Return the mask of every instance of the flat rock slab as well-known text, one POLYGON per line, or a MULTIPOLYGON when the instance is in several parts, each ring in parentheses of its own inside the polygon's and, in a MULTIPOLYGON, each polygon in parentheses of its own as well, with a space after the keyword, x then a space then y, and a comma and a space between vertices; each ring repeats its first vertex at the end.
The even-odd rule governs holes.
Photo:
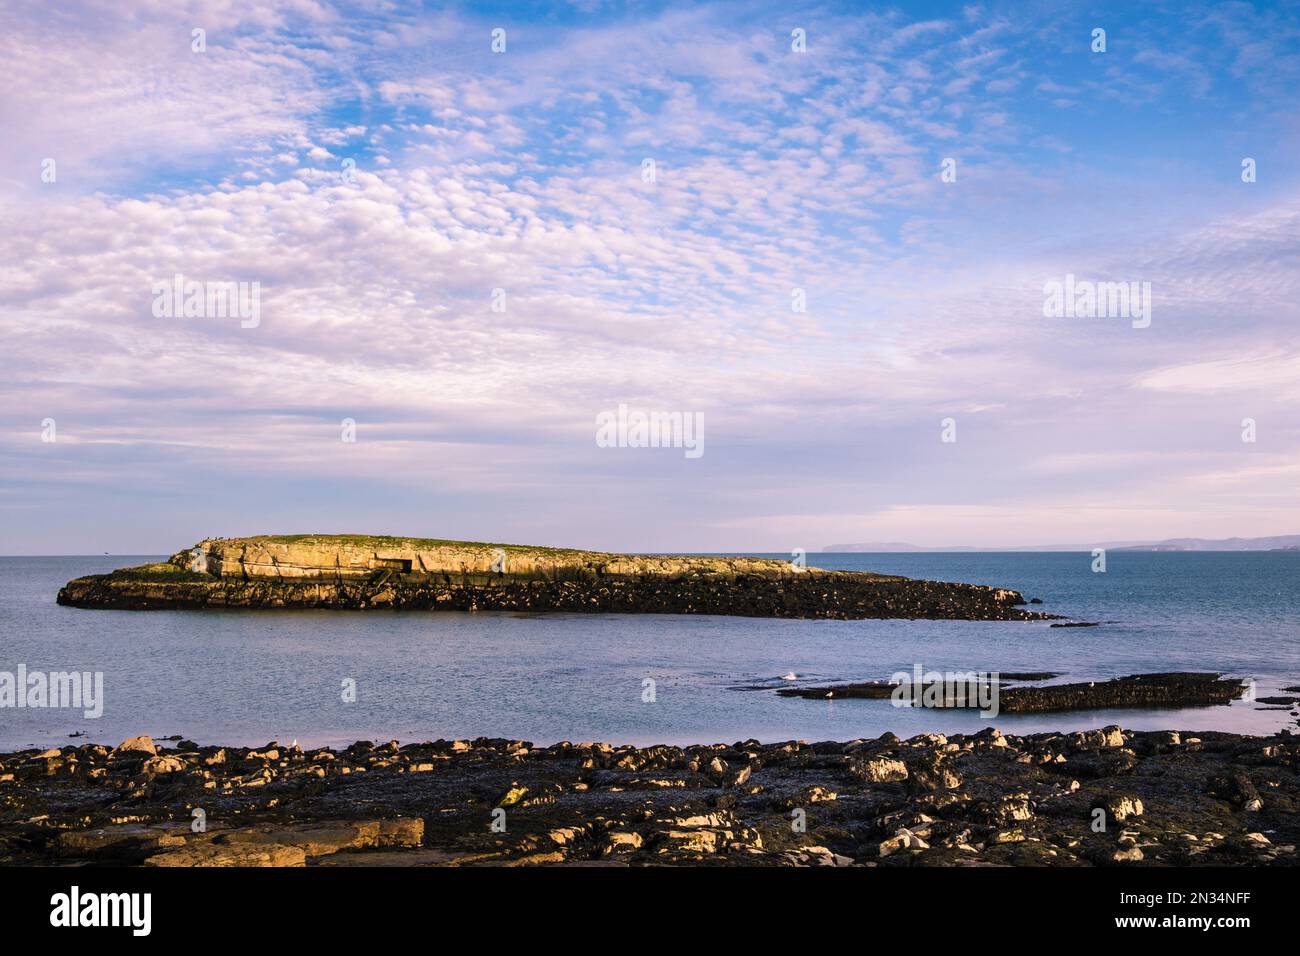
POLYGON ((61 832, 53 842, 55 853, 66 858, 116 859, 120 862, 141 862, 155 866, 303 866, 302 861, 346 851, 386 848, 421 847, 425 827, 422 818, 394 819, 255 826, 195 832, 186 823, 127 824, 61 832))
POLYGON ((265 844, 206 844, 174 850, 147 858, 144 865, 160 867, 298 867, 306 865, 306 854, 303 847, 269 843, 265 844))
POLYGON ((453 865, 464 858, 467 854, 458 854, 439 849, 425 848, 424 849, 357 851, 343 851, 311 861, 312 865, 328 867, 387 867, 391 866, 412 867, 441 866, 453 865))

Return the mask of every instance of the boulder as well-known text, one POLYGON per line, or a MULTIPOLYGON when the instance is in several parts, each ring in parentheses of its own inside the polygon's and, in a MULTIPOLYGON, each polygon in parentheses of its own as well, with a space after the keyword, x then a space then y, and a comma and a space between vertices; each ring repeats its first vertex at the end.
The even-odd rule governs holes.
POLYGON ((983 818, 993 825, 1003 827, 1014 823, 1027 821, 1033 818, 1034 814, 1032 805, 1027 797, 1023 793, 998 799, 981 807, 983 818))
POLYGON ((882 858, 904 849, 913 850, 929 849, 929 844, 910 830, 906 828, 901 828, 893 836, 881 842, 878 852, 882 858))
POLYGON ((608 855, 635 851, 643 845, 643 838, 639 833, 628 831, 612 831, 607 836, 607 843, 603 854, 608 855))
POLYGON ((915 795, 958 788, 962 782, 960 775, 955 770, 951 759, 946 753, 927 751, 918 758, 909 769, 907 781, 909 794, 915 795))
POLYGON ((700 853, 714 853, 722 843, 732 838, 731 831, 719 831, 702 829, 669 829, 658 831, 654 836, 654 844, 659 853, 681 852, 700 853))
POLYGON ((381 847, 420 847, 423 843, 425 826, 423 818, 380 819, 377 845, 381 847))
POLYGON ((1144 811, 1143 802, 1139 798, 1122 794, 1113 794, 1093 803, 1091 809, 1103 809, 1107 815, 1108 821, 1122 822, 1130 818, 1142 815, 1144 811))
POLYGON ((1211 792, 1227 801, 1237 808, 1249 812, 1257 812, 1262 809, 1263 803, 1260 794, 1243 767, 1233 767, 1226 774, 1210 778, 1208 785, 1211 792))
POLYGON ((185 762, 176 756, 155 756, 146 759, 143 765, 144 772, 159 774, 172 773, 184 770, 186 766, 185 762))
POLYGON ((126 740, 113 751, 113 756, 144 754, 152 756, 157 754, 157 748, 149 735, 140 735, 126 740))
POLYGON ((851 760, 850 771, 855 776, 868 783, 885 783, 906 780, 909 774, 906 764, 901 760, 885 757, 872 757, 851 760))

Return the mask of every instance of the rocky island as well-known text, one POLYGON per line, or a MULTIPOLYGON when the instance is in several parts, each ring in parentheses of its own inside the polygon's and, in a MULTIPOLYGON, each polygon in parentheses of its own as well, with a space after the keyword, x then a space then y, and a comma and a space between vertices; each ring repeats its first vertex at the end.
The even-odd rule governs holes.
POLYGON ((615 554, 571 549, 363 535, 286 535, 206 539, 163 562, 74 579, 59 590, 58 603, 81 608, 149 609, 234 608, 304 608, 621 613, 709 614, 757 617, 860 619, 887 618, 987 620, 1044 620, 1055 616, 1022 608, 1026 600, 1015 590, 876 574, 806 568, 784 560, 742 557, 615 554))

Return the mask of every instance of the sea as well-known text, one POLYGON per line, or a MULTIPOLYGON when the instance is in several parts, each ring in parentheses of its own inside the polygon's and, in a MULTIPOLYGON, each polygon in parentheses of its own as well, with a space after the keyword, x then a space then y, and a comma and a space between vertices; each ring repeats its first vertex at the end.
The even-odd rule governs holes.
POLYGON ((1300 683, 1300 552, 1110 552, 1100 573, 1089 553, 825 553, 808 555, 809 565, 1010 587, 1043 601, 1039 609, 1100 626, 1052 629, 1046 622, 772 620, 713 616, 265 610, 121 611, 65 608, 54 603, 58 588, 71 578, 155 560, 165 556, 0 557, 0 671, 102 673, 102 714, 88 717, 83 709, 0 706, 0 752, 94 742, 113 745, 138 734, 224 745, 344 745, 359 740, 412 742, 483 737, 521 739, 544 745, 563 740, 643 745, 788 740, 846 740, 895 734, 974 732, 992 725, 1009 734, 1076 730, 1118 724, 1126 728, 1271 734, 1298 725, 1294 713, 1250 699, 1211 708, 1092 711, 986 717, 975 711, 896 706, 892 701, 781 697, 779 687, 887 679, 898 671, 1056 672, 1060 682, 1090 681, 1143 672, 1212 671, 1254 682, 1251 698, 1268 697, 1300 683))

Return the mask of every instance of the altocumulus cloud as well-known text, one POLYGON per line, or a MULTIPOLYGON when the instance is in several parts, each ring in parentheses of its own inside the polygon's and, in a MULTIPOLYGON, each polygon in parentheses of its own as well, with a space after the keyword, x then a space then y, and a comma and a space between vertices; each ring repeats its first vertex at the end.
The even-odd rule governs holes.
POLYGON ((491 21, 467 9, 422 14, 309 2, 286 5, 73 5, 47 17, 10 7, 0 22, 0 46, 15 78, 0 99, 4 232, 0 237, 0 325, 11 371, 0 384, 7 551, 157 550, 205 533, 347 528, 542 540, 602 547, 790 550, 847 538, 1007 544, 1086 529, 1102 537, 1276 533, 1295 506, 1296 394, 1229 371, 1247 359, 1285 370, 1294 360, 1300 197, 1284 156, 1296 146, 1279 72, 1297 78, 1297 15, 1262 5, 1191 27, 1133 21, 1119 5, 1105 17, 1119 43, 1100 64, 1086 50, 1090 21, 1026 6, 1019 16, 969 8, 935 20, 833 7, 671 6, 652 12, 491 21), (598 454, 590 427, 594 414, 620 404, 706 413, 710 452, 699 460, 598 454), (1152 281, 1159 316, 1151 329, 1042 319, 1042 283, 1069 274, 1152 281), (154 319, 149 288, 173 277, 260 283, 262 320, 255 330, 213 319, 154 319), (1208 141, 1228 102, 1237 110, 1235 151, 1256 157, 1268 174, 1249 187, 1208 141), (1245 469, 1234 429, 1244 414, 1271 423, 1245 469), (1159 126, 1173 112, 1183 128, 1134 134, 1133 115, 1159 126), (960 420, 956 446, 938 443, 940 419, 960 420), (490 53, 489 30, 507 28, 508 52, 490 53), (58 443, 39 443, 43 418, 59 421, 58 443), (341 418, 358 421, 357 443, 339 442, 341 418), (807 29, 808 53, 789 50, 794 26, 807 29), (957 182, 940 181, 943 158, 956 157, 957 182), (57 161, 57 181, 41 182, 43 159, 57 161), (206 51, 192 52, 193 27, 206 30, 206 51), (1207 478, 1239 470, 1244 486, 1207 478))

